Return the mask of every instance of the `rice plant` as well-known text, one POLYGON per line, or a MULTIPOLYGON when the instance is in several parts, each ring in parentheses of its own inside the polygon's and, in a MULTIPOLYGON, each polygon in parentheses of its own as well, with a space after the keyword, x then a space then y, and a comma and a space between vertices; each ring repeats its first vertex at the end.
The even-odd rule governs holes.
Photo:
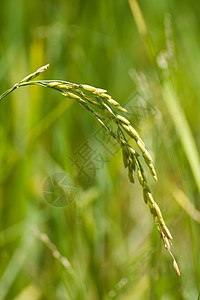
POLYGON ((177 275, 180 276, 180 273, 178 265, 171 251, 171 244, 172 236, 166 225, 159 207, 153 197, 145 175, 143 164, 140 159, 141 155, 146 166, 147 165, 154 180, 157 181, 157 177, 151 156, 147 150, 143 141, 137 132, 130 123, 128 119, 120 113, 126 114, 127 110, 123 107, 109 95, 108 95, 106 90, 83 84, 77 84, 60 80, 33 80, 41 73, 47 69, 50 65, 45 65, 37 70, 37 71, 27 76, 1 95, 0 100, 1 100, 17 89, 21 87, 33 85, 41 86, 55 90, 59 92, 66 97, 76 101, 94 116, 101 125, 120 145, 122 152, 124 167, 128 169, 128 178, 131 183, 135 183, 134 174, 136 173, 143 192, 143 198, 145 203, 148 204, 151 214, 152 214, 159 233, 166 249, 172 258, 173 262, 173 266, 177 275), (134 148, 127 139, 127 135, 133 140, 134 140, 139 149, 139 154, 134 148), (107 120, 113 121, 115 125, 115 130, 111 130, 107 124, 107 120))

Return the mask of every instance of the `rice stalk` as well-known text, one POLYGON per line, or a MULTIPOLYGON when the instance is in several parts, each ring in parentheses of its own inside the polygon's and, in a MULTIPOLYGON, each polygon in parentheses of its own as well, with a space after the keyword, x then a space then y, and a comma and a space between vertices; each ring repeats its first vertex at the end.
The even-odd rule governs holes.
MULTIPOLYGON (((60 264, 67 272, 70 275, 74 282, 76 286, 76 292, 79 292, 82 299, 85 295, 85 287, 81 279, 78 274, 74 269, 71 263, 66 257, 62 255, 55 244, 51 241, 46 233, 40 231, 36 224, 33 224, 31 229, 34 236, 40 240, 50 251, 52 255, 60 264)), ((71 300, 74 298, 68 284, 65 284, 66 291, 68 294, 68 298, 69 296, 71 300)))
POLYGON ((166 225, 159 207, 153 197, 149 186, 146 179, 144 169, 140 161, 139 156, 142 156, 146 165, 147 165, 154 180, 157 181, 157 177, 151 156, 147 150, 143 141, 135 129, 131 125, 128 119, 120 114, 120 112, 127 113, 126 109, 124 108, 108 94, 106 90, 83 84, 77 84, 65 81, 57 80, 47 80, 33 81, 32 79, 36 78, 39 74, 47 69, 49 65, 45 65, 16 84, 0 96, 0 101, 16 89, 24 86, 33 85, 37 85, 53 89, 65 96, 76 101, 87 110, 94 115, 94 116, 101 125, 119 144, 122 150, 123 160, 125 168, 128 168, 128 178, 131 183, 135 183, 134 173, 136 173, 140 184, 142 188, 144 201, 148 205, 162 240, 166 249, 169 253, 173 260, 173 264, 176 274, 180 276, 178 265, 171 251, 171 244, 172 236, 166 225), (133 148, 127 140, 126 135, 127 133, 139 148, 140 154, 136 151, 133 148), (117 130, 113 131, 105 124, 108 119, 113 121, 116 125, 117 130), (100 110, 102 114, 98 114, 100 110))

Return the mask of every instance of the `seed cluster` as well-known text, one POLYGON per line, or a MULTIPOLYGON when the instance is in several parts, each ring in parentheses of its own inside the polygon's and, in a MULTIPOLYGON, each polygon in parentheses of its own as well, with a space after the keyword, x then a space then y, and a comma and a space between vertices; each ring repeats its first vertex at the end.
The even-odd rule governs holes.
POLYGON ((126 135, 128 135, 131 139, 135 141, 146 164, 147 165, 154 180, 157 181, 157 177, 151 156, 147 150, 143 141, 137 132, 132 126, 127 118, 121 115, 120 113, 126 114, 127 110, 124 108, 108 94, 106 90, 83 84, 77 84, 59 80, 49 80, 31 81, 42 72, 46 70, 49 65, 46 65, 26 77, 21 81, 13 86, 14 87, 7 91, 0 97, 0 100, 17 88, 28 85, 39 85, 59 91, 60 93, 68 98, 75 100, 86 109, 93 114, 98 121, 105 130, 120 144, 122 151, 124 165, 128 170, 128 177, 130 182, 134 184, 134 173, 137 173, 138 180, 143 190, 143 194, 144 202, 149 206, 151 214, 152 214, 165 247, 173 259, 173 265, 177 275, 180 275, 178 265, 170 249, 172 237, 165 223, 158 205, 153 198, 150 187, 148 186, 143 167, 139 159, 140 154, 134 150, 127 140, 126 135), (113 131, 106 125, 106 120, 112 120, 116 125, 117 130, 113 131))

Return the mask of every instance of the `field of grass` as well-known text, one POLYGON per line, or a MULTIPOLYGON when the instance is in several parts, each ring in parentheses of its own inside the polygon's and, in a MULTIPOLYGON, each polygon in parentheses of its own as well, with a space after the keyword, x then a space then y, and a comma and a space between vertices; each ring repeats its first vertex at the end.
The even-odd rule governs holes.
MULTIPOLYGON (((43 65, 50 63, 50 68, 40 75, 41 80, 47 79, 62 80, 89 85, 107 90, 111 96, 128 110, 128 117, 134 127, 138 131, 151 155, 157 172, 158 182, 154 182, 145 166, 148 183, 161 210, 167 226, 173 237, 172 251, 179 265, 181 276, 175 274, 170 256, 164 248, 148 207, 144 202, 141 187, 135 175, 135 184, 131 184, 124 166, 120 148, 100 126, 95 118, 76 102, 55 91, 37 86, 24 87, 16 90, 0 102, 0 300, 75 300, 106 300, 110 299, 131 300, 183 300, 198 300, 200 296, 200 163, 199 158, 200 134, 200 3, 196 0, 187 1, 107 0, 96 1, 86 0, 46 0, 42 1, 9 0, 0 2, 0 94, 43 65)), ((130 142, 134 149, 138 151, 136 143, 130 142)))

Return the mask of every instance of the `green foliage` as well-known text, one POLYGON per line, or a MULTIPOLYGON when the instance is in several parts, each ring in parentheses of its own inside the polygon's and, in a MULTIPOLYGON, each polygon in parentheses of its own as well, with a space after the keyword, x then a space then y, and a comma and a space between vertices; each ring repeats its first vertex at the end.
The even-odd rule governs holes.
MULTIPOLYGON (((8 1, 1 2, 0 21, 1 44, 0 49, 0 92, 4 91, 24 75, 49 61, 54 66, 48 72, 48 78, 63 79, 103 87, 121 104, 128 108, 131 102, 126 101, 135 90, 141 97, 132 97, 131 124, 136 127, 153 157, 159 180, 151 189, 164 213, 166 221, 174 236, 174 250, 180 266, 181 277, 176 277, 162 248, 157 234, 144 204, 138 183, 129 185, 120 154, 107 137, 101 137, 100 144, 95 138, 99 133, 95 120, 71 101, 65 101, 58 93, 37 87, 18 89, 0 104, 0 206, 0 231, 1 253, 0 280, 0 299, 166 299, 198 299, 200 287, 200 246, 199 157, 198 153, 199 141, 200 55, 199 42, 199 1, 186 2, 140 1, 138 6, 136 1, 112 1, 43 1, 8 1), (43 196, 43 185, 47 177, 59 172, 67 173, 76 183, 77 192, 73 202, 60 208, 48 204, 43 196), (75 167, 70 158, 74 158, 86 140, 94 151, 98 149, 107 162, 96 169, 96 174, 91 182, 86 182, 84 174, 74 173, 75 167), (108 149, 116 150, 110 156, 108 149)), ((95 164, 94 155, 90 150, 86 160, 95 164)))

